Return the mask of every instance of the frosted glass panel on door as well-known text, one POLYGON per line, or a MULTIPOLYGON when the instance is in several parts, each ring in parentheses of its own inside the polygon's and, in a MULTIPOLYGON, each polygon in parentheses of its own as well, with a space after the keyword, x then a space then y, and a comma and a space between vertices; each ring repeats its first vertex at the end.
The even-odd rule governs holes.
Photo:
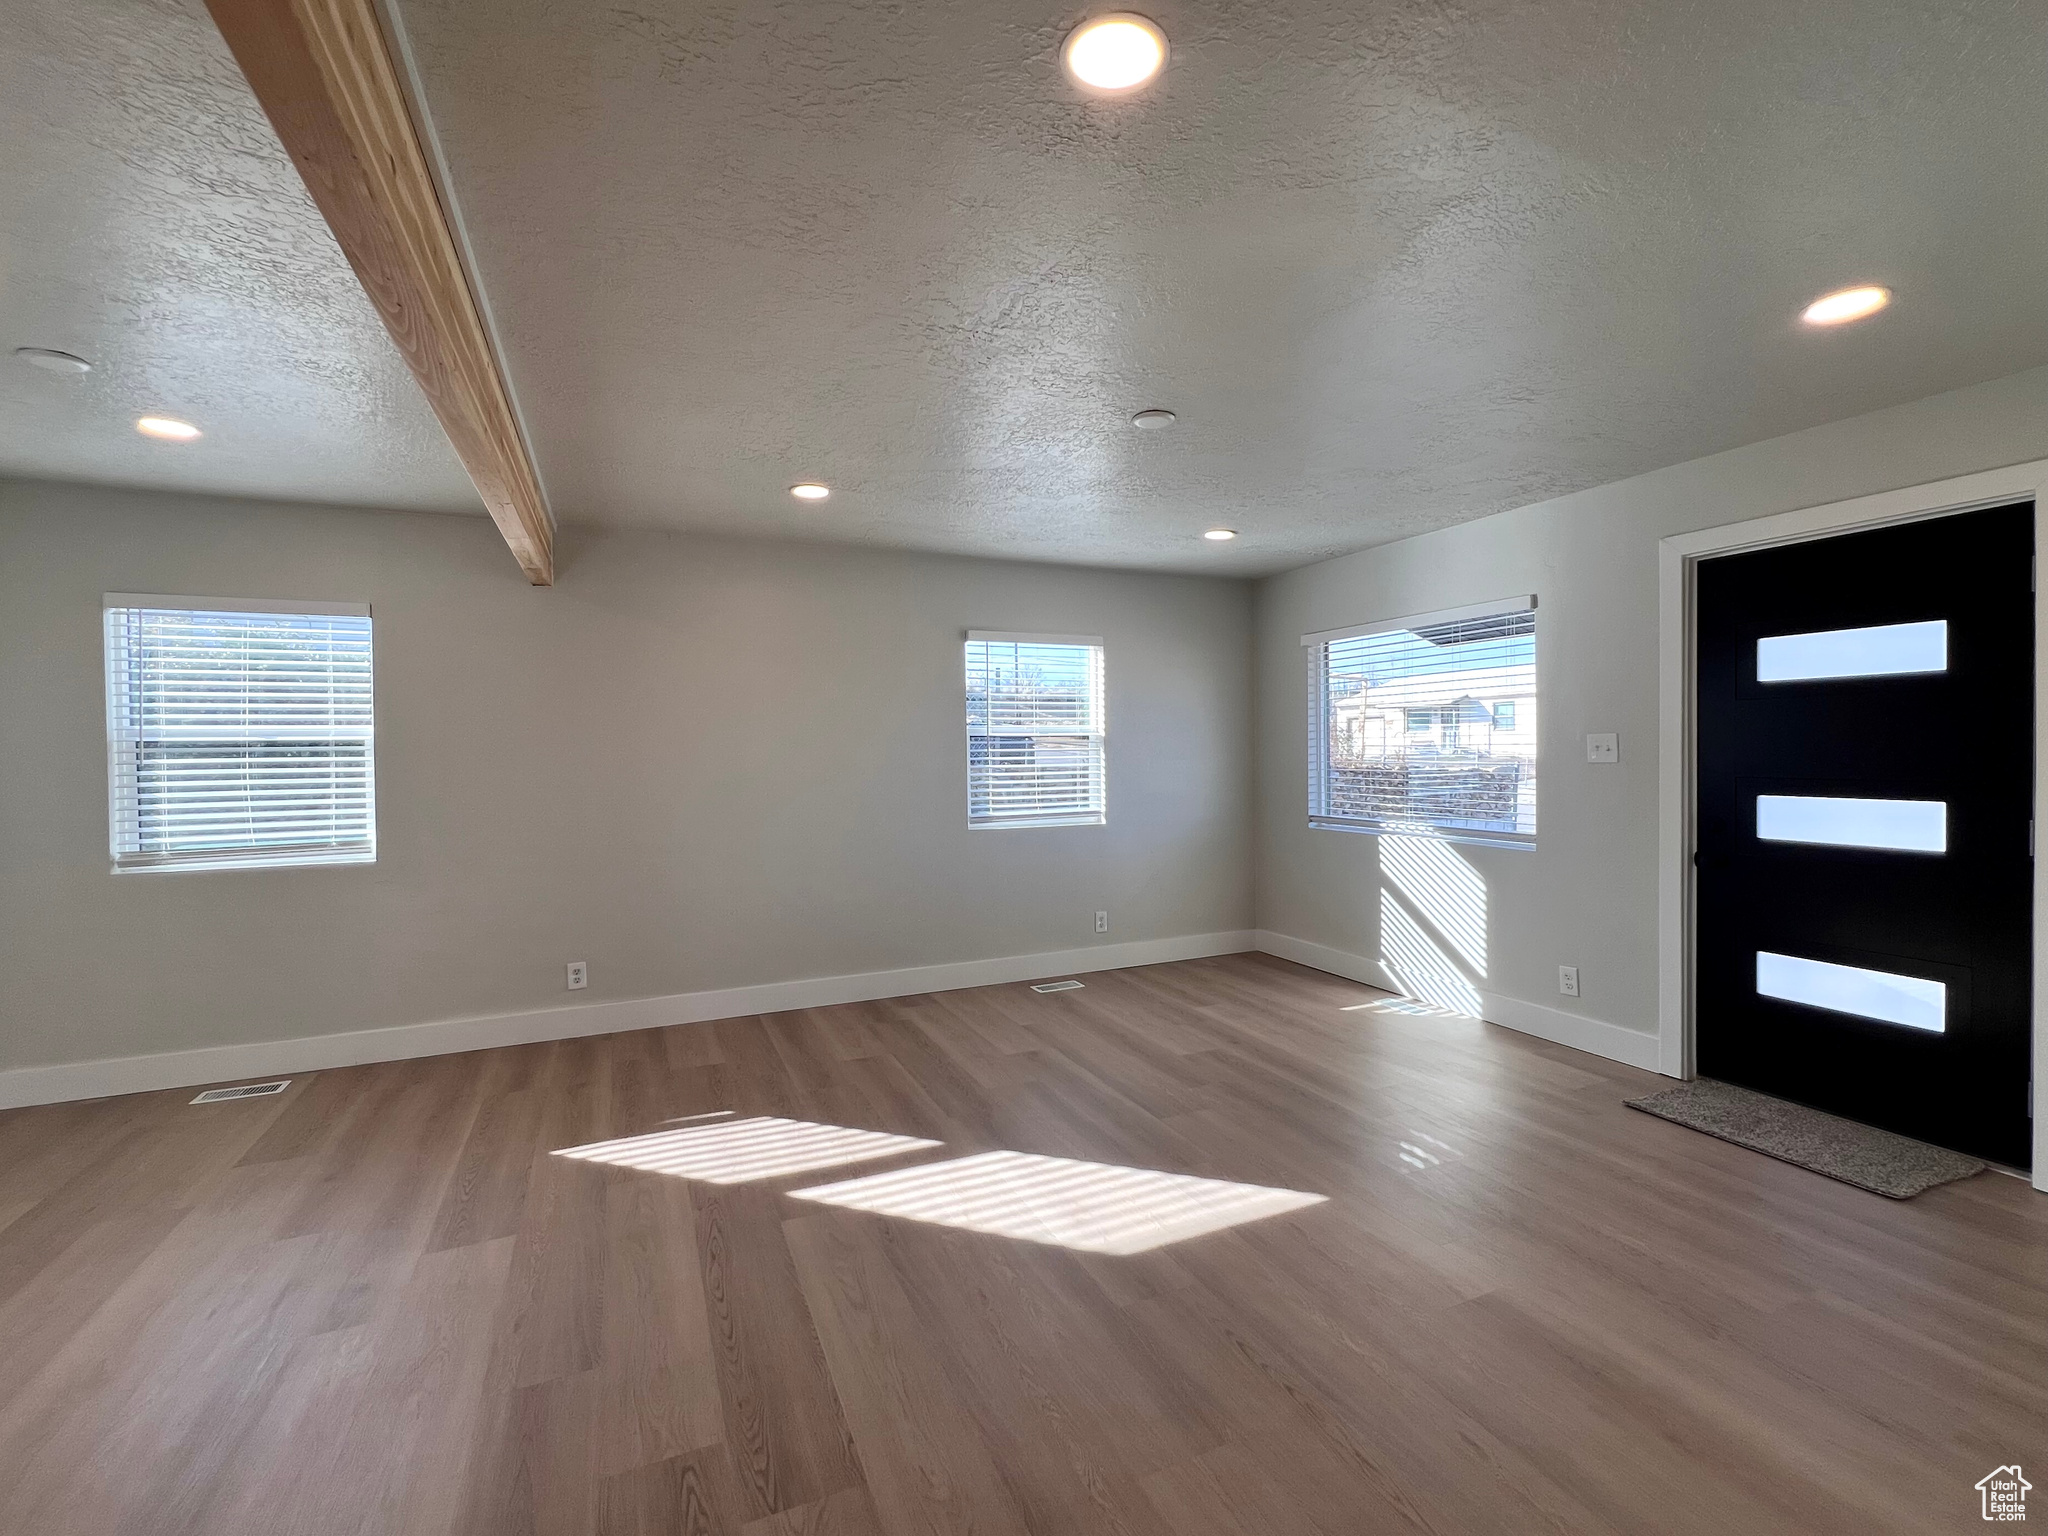
POLYGON ((1946 853, 1946 802, 1934 801, 1762 795, 1757 797, 1757 836, 1763 840, 1916 852, 1946 853))
POLYGON ((1761 951, 1757 955, 1757 992, 1763 996, 1932 1032, 1945 1031, 1946 988, 1943 982, 1761 951))
POLYGON ((1758 681, 1773 682, 1938 673, 1947 671, 1947 621, 1930 621, 1759 638, 1757 645, 1758 681))

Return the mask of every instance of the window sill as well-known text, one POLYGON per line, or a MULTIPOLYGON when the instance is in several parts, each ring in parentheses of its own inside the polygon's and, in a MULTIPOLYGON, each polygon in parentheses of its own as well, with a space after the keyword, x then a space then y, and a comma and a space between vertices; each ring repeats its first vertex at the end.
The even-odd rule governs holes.
POLYGON ((1390 836, 1534 852, 1537 845, 1535 835, 1489 832, 1479 829, 1444 828, 1424 826, 1393 826, 1357 823, 1311 816, 1308 823, 1312 829, 1380 836, 1390 836))
POLYGON ((374 865, 378 860, 374 851, 350 851, 324 855, 303 853, 280 857, 247 856, 210 859, 170 859, 158 862, 114 863, 111 871, 117 875, 193 873, 219 871, 274 870, 374 865))
POLYGON ((1034 818, 1009 818, 998 820, 969 820, 969 830, 1010 830, 1102 826, 1106 825, 1106 815, 1096 814, 1083 816, 1034 818))

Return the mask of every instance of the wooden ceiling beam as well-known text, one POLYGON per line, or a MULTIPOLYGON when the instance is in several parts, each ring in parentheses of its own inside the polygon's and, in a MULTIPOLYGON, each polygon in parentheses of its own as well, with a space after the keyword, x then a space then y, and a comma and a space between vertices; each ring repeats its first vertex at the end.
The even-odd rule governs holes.
POLYGON ((533 584, 553 584, 553 527, 478 300, 463 264, 451 218, 438 193, 396 64, 372 0, 208 0, 209 9, 317 205, 415 377, 506 541, 533 584))

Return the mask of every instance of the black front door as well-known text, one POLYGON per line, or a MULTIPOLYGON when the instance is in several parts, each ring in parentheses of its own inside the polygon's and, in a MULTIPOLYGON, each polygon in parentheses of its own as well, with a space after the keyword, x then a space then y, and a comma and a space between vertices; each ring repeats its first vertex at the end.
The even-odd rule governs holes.
POLYGON ((2028 502, 1702 561, 1697 572, 1696 1056, 1698 1072, 2020 1168, 2030 1165, 2029 1121, 2033 772, 2033 505, 2028 502))

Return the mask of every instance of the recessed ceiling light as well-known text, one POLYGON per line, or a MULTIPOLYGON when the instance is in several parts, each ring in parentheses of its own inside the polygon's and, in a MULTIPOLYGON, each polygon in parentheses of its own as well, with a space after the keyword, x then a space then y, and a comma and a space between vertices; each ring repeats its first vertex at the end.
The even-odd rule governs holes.
POLYGON ((810 501, 822 501, 830 495, 830 488, 823 484, 811 482, 797 484, 790 487, 790 494, 798 499, 810 501))
POLYGON ((1803 311, 1801 319, 1809 325, 1828 326, 1842 324, 1864 318, 1883 309, 1891 302, 1892 294, 1888 287, 1865 285, 1837 291, 1817 299, 1803 311))
POLYGON ((1094 89, 1111 92, 1124 92, 1146 83, 1159 73, 1167 59, 1167 39, 1159 27, 1148 19, 1131 13, 1113 13, 1086 21, 1068 36, 1061 55, 1066 68, 1077 81, 1094 89))
POLYGON ((85 359, 63 351, 33 347, 18 347, 13 355, 27 363, 52 372, 68 374, 82 374, 90 371, 92 365, 85 359))
POLYGON ((1202 536, 1206 540, 1219 542, 1230 541, 1239 536, 1235 530, 1223 528, 1214 528, 1206 531, 1202 536))
POLYGON ((1137 413, 1131 418, 1133 426, 1142 429, 1156 429, 1172 425, 1178 419, 1173 411, 1161 409, 1147 409, 1137 413))
POLYGON ((189 441, 202 435, 200 429, 184 421, 159 416, 146 416, 136 420, 136 429, 143 434, 156 438, 173 441, 189 441))

